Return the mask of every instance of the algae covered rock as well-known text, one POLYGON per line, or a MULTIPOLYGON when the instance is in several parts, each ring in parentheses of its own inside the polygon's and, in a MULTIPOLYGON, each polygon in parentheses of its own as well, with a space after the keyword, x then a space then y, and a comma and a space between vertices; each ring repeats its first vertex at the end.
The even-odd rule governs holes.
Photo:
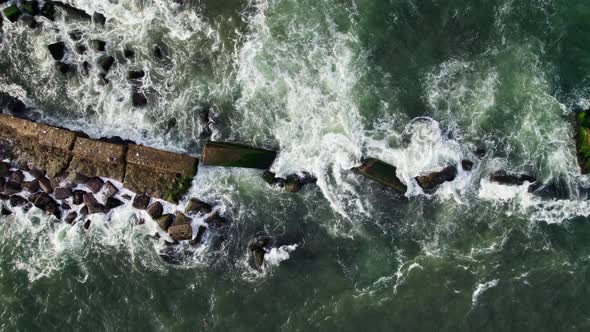
POLYGON ((359 173, 369 178, 386 186, 393 188, 402 193, 405 193, 407 190, 407 186, 397 177, 396 173, 397 169, 395 167, 375 158, 368 158, 362 165, 356 169, 359 173))
POLYGON ((576 139, 577 155, 582 174, 586 174, 590 173, 590 113, 589 115, 590 110, 586 110, 586 111, 578 113, 576 117, 576 139))

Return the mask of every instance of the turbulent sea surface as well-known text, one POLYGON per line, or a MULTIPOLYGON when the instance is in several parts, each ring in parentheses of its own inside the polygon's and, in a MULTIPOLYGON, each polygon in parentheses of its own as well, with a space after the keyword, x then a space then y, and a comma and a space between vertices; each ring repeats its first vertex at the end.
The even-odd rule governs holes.
MULTIPOLYGON (((0 329, 5 330, 376 331, 588 331, 590 327, 590 177, 579 174, 571 119, 575 111, 590 107, 590 2, 586 0, 184 0, 67 0, 70 4, 87 12, 101 11, 108 20, 104 27, 73 18, 45 21, 38 30, 5 21, 0 43, 0 88, 33 106, 39 121, 83 131, 94 137, 118 135, 153 147, 198 155, 203 147, 199 111, 210 108, 216 114, 212 138, 281 150, 272 170, 281 175, 307 171, 318 177, 318 184, 293 195, 267 185, 255 170, 200 167, 189 194, 216 203, 231 222, 228 228, 210 231, 205 246, 181 254, 179 264, 169 264, 158 256, 164 245, 147 237, 155 225, 132 226, 138 212, 130 208, 118 209, 109 222, 96 216, 91 230, 52 221, 35 209, 0 219, 0 329), (63 40, 71 50, 75 44, 67 33, 80 29, 83 40, 107 40, 107 52, 119 59, 103 83, 95 65, 89 75, 66 78, 57 73, 45 45, 63 40), (409 190, 405 198, 351 171, 367 155, 394 164, 409 190), (460 171, 456 180, 425 194, 412 178, 464 159, 476 161, 473 172, 460 171), (532 174, 546 185, 543 197, 529 194, 526 185, 512 187, 488 182, 489 173, 499 169, 532 174), (250 267, 248 242, 262 232, 279 238, 281 245, 267 255, 263 272, 250 267), (145 108, 132 107, 127 70, 145 69, 144 91, 150 103, 145 108), (156 44, 163 49, 164 57, 156 60, 151 53, 156 44), (123 49, 132 48, 137 56, 124 62, 123 49), (487 153, 480 157, 473 153, 480 147, 487 153)), ((68 62, 94 62, 98 55, 91 48, 85 56, 70 52, 68 62)))

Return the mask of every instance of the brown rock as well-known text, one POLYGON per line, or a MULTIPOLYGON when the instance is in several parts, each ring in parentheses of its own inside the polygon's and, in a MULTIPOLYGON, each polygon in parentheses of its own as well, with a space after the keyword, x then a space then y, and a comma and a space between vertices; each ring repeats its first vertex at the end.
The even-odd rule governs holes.
POLYGON ((162 216, 163 212, 163 207, 161 203, 157 201, 152 204, 151 204, 147 210, 147 212, 154 220, 159 218, 162 216))
POLYGON ((73 191, 73 204, 78 205, 82 204, 84 201, 83 195, 87 193, 86 192, 81 190, 77 190, 73 191))
POLYGON ((64 200, 72 196, 72 189, 70 188, 65 188, 61 187, 63 188, 56 188, 54 192, 54 195, 57 200, 64 200))
POLYGON ((201 225, 200 227, 199 225, 198 231, 196 237, 189 242, 190 245, 197 245, 201 243, 203 239, 203 237, 207 229, 206 227, 201 225))
POLYGON ((9 201, 11 206, 15 207, 18 206, 23 206, 29 204, 28 200, 18 195, 13 195, 11 196, 9 201))
POLYGON ((172 223, 174 218, 172 214, 164 214, 156 220, 157 224, 159 225, 162 230, 167 231, 170 226, 172 223))
POLYGON ((108 197, 110 198, 107 198, 105 206, 108 210, 114 209, 118 207, 123 205, 124 203, 118 199, 117 199, 113 197, 108 197))
POLYGON ((83 201, 86 206, 93 206, 98 204, 98 202, 92 193, 84 193, 83 196, 83 201))
POLYGON ((19 183, 21 183, 24 181, 25 177, 23 172, 19 170, 14 170, 16 171, 11 171, 7 180, 19 183))
POLYGON ((212 207, 209 204, 202 201, 196 198, 191 198, 188 203, 185 209, 185 212, 191 214, 198 214, 196 213, 206 214, 210 213, 212 211, 212 207))
POLYGON ((21 184, 22 188, 23 189, 28 192, 33 193, 37 192, 40 188, 38 180, 35 180, 31 181, 26 181, 21 184))
POLYGON ((42 191, 49 194, 53 192, 53 188, 51 183, 49 179, 45 177, 39 179, 39 185, 42 191))
POLYGON ((68 213, 64 220, 65 223, 71 224, 76 220, 77 216, 78 216, 76 212, 72 211, 73 212, 68 213))
POLYGON ((101 178, 97 177, 92 177, 94 178, 90 178, 86 183, 86 186, 94 193, 98 193, 102 188, 104 184, 104 182, 101 178))
POLYGON ((10 165, 4 162, 0 162, 0 177, 5 177, 9 176, 10 172, 10 165))
POLYGON ((417 176, 416 179, 420 187, 427 190, 436 188, 436 187, 445 182, 454 180, 457 174, 457 169, 455 165, 449 166, 438 172, 433 172, 425 175, 417 176))
POLYGON ((8 195, 10 195, 18 193, 22 191, 22 187, 21 187, 20 183, 19 183, 12 181, 7 181, 4 187, 4 193, 8 195))
POLYGON ((219 212, 215 211, 214 213, 205 219, 205 222, 209 225, 217 227, 221 227, 225 225, 226 222, 224 218, 219 215, 219 212))
POLYGON ((108 197, 106 198, 115 196, 119 191, 119 189, 109 181, 108 180, 105 184, 105 196, 108 197))
POLYGON ((188 240, 192 239, 192 229, 190 225, 191 224, 183 224, 179 225, 174 225, 169 227, 167 232, 173 240, 178 241, 184 240, 188 240))
POLYGON ((134 208, 142 210, 145 210, 148 206, 150 202, 150 197, 146 195, 141 194, 137 194, 134 199, 132 205, 134 208))
POLYGON ((29 170, 29 173, 37 180, 43 177, 45 177, 45 172, 36 168, 33 168, 29 170))
POLYGON ((93 205, 87 205, 88 210, 89 214, 97 214, 106 213, 107 211, 107 210, 103 204, 97 203, 93 205))
POLYGON ((190 224, 192 219, 180 212, 176 212, 173 224, 171 225, 177 226, 175 225, 190 224))

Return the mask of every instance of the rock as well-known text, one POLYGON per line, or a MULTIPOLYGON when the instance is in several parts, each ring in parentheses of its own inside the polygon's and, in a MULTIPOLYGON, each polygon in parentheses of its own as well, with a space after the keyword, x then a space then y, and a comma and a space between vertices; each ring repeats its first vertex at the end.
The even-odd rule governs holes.
POLYGON ((89 214, 89 210, 87 206, 83 206, 79 211, 80 216, 83 217, 89 214))
POLYGON ((69 73, 74 73, 76 68, 71 65, 60 61, 61 62, 56 62, 55 65, 56 69, 63 75, 67 75, 69 73))
POLYGON ((5 177, 9 176, 10 172, 10 167, 7 163, 3 162, 0 162, 0 177, 5 177))
POLYGON ((155 45, 152 49, 152 54, 155 58, 160 59, 162 59, 164 55, 161 47, 157 45, 155 45))
POLYGON ((56 42, 58 43, 51 44, 47 46, 49 52, 53 58, 53 59, 57 61, 61 61, 65 55, 66 51, 66 48, 65 43, 61 42, 56 42))
POLYGON ((81 190, 74 190, 72 194, 73 198, 72 200, 73 204, 78 205, 82 204, 84 201, 83 197, 86 192, 81 190))
POLYGON ((134 208, 142 210, 145 210, 148 206, 150 202, 150 197, 146 195, 142 194, 137 194, 134 199, 132 205, 134 208))
POLYGON ((457 173, 457 169, 454 165, 452 166, 447 166, 442 170, 438 172, 434 172, 424 175, 420 175, 415 178, 419 186, 423 189, 428 190, 433 189, 445 182, 452 181, 456 178, 457 173))
POLYGON ((265 171, 262 176, 264 181, 268 183, 269 185, 282 188, 285 186, 285 180, 284 178, 276 177, 275 173, 269 171, 265 171))
POLYGON ((284 187, 287 192, 289 192, 293 193, 298 192, 302 189, 303 185, 302 181, 301 181, 297 175, 289 175, 285 181, 284 183, 284 187))
POLYGON ((128 72, 128 79, 131 80, 137 80, 141 79, 145 76, 145 72, 142 70, 132 70, 128 72))
POLYGON ((536 178, 525 174, 518 174, 501 170, 495 172, 490 175, 490 181, 508 185, 521 185, 527 182, 533 183, 536 182, 536 178))
POLYGON ((16 22, 21 15, 21 13, 16 5, 11 5, 3 10, 4 14, 9 21, 13 23, 16 22))
POLYGON ((105 73, 99 73, 98 76, 100 79, 102 83, 103 84, 105 85, 109 83, 110 81, 111 80, 107 79, 107 74, 105 73))
POLYGON ((91 219, 90 221, 89 219, 85 221, 83 226, 84 228, 84 229, 88 230, 90 228, 91 224, 91 219))
POLYGON ((248 247, 253 257, 255 266, 257 269, 261 269, 263 265, 264 261, 264 257, 266 253, 266 248, 272 243, 272 238, 267 236, 260 236, 255 239, 251 241, 248 247))
POLYGON ((66 204, 68 203, 62 202, 61 207, 62 210, 66 211, 71 209, 70 205, 66 204))
POLYGON ((114 57, 110 56, 102 56, 97 62, 98 66, 106 73, 108 73, 115 61, 114 57))
POLYGON ((123 54, 125 58, 129 59, 134 57, 135 56, 135 52, 134 51, 129 49, 125 49, 123 54))
POLYGON ((38 26, 37 22, 34 18, 33 16, 26 15, 22 17, 21 22, 26 26, 27 26, 32 29, 36 29, 38 26))
POLYGON ((21 184, 22 189, 28 192, 33 193, 37 192, 40 188, 38 180, 34 180, 32 181, 26 181, 21 184))
POLYGON ((43 6, 40 10, 40 15, 45 17, 51 21, 54 21, 55 19, 55 8, 53 3, 46 0, 43 6))
POLYGON ((12 214, 12 211, 11 211, 4 207, 2 207, 0 211, 0 214, 4 216, 7 216, 12 214))
POLYGON ((172 225, 176 226, 177 225, 190 224, 191 222, 191 218, 187 217, 187 216, 180 212, 176 212, 175 215, 175 217, 172 225))
POLYGON ((484 146, 478 146, 474 152, 477 157, 482 158, 484 157, 487 152, 484 146))
POLYGON ((152 204, 151 204, 147 210, 147 213, 155 220, 161 217, 163 213, 163 207, 161 203, 157 201, 152 204))
POLYGON ((8 94, 1 92, 0 93, 0 108, 2 108, 8 111, 9 113, 16 114, 24 113, 26 110, 26 106, 23 102, 16 98, 11 96, 8 94))
POLYGON ((393 188, 401 193, 405 193, 407 190, 407 186, 397 177, 396 173, 397 169, 395 167, 377 159, 369 158, 364 161, 363 165, 356 169, 359 173, 383 185, 393 188))
POLYGON ((202 241, 205 233, 207 229, 206 227, 201 225, 202 226, 199 226, 196 237, 189 242, 190 245, 199 245, 202 241))
POLYGON ((87 205, 88 210, 89 214, 99 214, 106 213, 107 211, 107 210, 103 204, 97 203, 98 204, 91 205, 87 205))
MULTIPOLYGON (((77 30, 73 30, 68 33, 69 37, 74 41, 79 41, 82 39, 83 35, 82 31, 75 29, 77 30)), ((58 60, 62 60, 60 59, 55 59, 58 60)))
POLYGON ((39 185, 42 191, 49 194, 53 192, 53 188, 50 181, 47 177, 42 177, 44 178, 39 179, 39 185))
POLYGON ((96 25, 100 25, 104 26, 106 22, 106 18, 103 14, 96 12, 94 12, 92 16, 92 20, 96 25))
POLYGON ((29 170, 29 173, 37 180, 38 180, 43 177, 45 177, 45 172, 36 168, 33 168, 29 170))
POLYGON ((215 211, 214 213, 205 219, 205 222, 209 225, 217 227, 221 227, 225 225, 226 222, 224 218, 219 215, 219 212, 215 211))
POLYGON ((172 225, 173 221, 174 218, 172 214, 165 214, 158 218, 157 218, 156 222, 162 230, 167 231, 170 226, 172 225))
POLYGON ((203 149, 202 158, 203 165, 215 166, 236 167, 252 168, 269 169, 276 157, 276 152, 233 143, 215 142, 208 141, 203 149))
POLYGON ((56 218, 60 219, 61 213, 59 209, 59 205, 46 193, 39 193, 35 198, 33 204, 38 208, 46 212, 46 213, 54 215, 56 218))
POLYGON ((73 224, 73 223, 76 219, 78 215, 76 212, 72 211, 73 212, 68 213, 64 220, 64 222, 68 223, 69 224, 73 224))
POLYGON ((82 174, 75 172, 70 172, 67 178, 67 180, 75 184, 86 184, 87 180, 88 182, 88 177, 87 177, 82 174))
POLYGON ((18 206, 23 206, 29 204, 29 201, 21 196, 17 195, 11 195, 9 201, 11 206, 15 207, 18 206))
POLYGON ((19 183, 21 183, 24 181, 25 177, 23 172, 19 170, 14 170, 16 171, 11 171, 7 180, 19 183))
POLYGON ((121 196, 123 199, 127 200, 131 200, 132 198, 130 195, 126 194, 125 194, 121 196))
POLYGON ((107 181, 104 186, 105 190, 104 191, 105 197, 107 197, 107 198, 115 196, 119 191, 119 189, 109 181, 107 181))
MULTIPOLYGON (((87 51, 87 46, 81 43, 79 43, 75 45, 75 50, 78 54, 82 55, 86 53, 87 51)), ((87 71, 88 71, 89 65, 87 61, 83 61, 85 62, 83 63, 88 65, 83 66, 83 68, 87 71)))
POLYGON ((185 207, 185 212, 191 214, 199 214, 199 213, 204 215, 210 213, 212 210, 212 206, 196 198, 191 198, 187 204, 186 209, 185 207))
POLYGON ((67 188, 62 187, 60 188, 56 188, 54 192, 54 195, 57 200, 64 200, 72 196, 73 193, 71 188, 65 187, 67 188))
POLYGON ((190 224, 181 224, 179 225, 173 225, 169 227, 167 231, 171 238, 176 241, 187 240, 191 240, 192 238, 192 228, 190 224))
POLYGON ((87 206, 94 206, 99 204, 98 202, 92 193, 84 193, 83 196, 83 203, 87 206))
MULTIPOLYGON (((98 52, 104 52, 106 49, 106 42, 101 40, 91 40, 91 45, 94 50, 98 52)), ((106 71, 108 71, 107 69, 106 71)))
POLYGON ((142 92, 134 90, 131 97, 132 105, 136 107, 141 107, 146 106, 148 101, 146 97, 142 92))
POLYGON ((25 13, 32 17, 39 14, 39 7, 37 2, 35 1, 21 1, 21 3, 24 13, 25 13))
POLYGON ((114 209, 120 206, 124 205, 124 203, 118 199, 117 199, 113 197, 108 197, 110 198, 107 198, 105 206, 108 210, 114 209))
POLYGON ((98 193, 102 188, 104 184, 104 182, 101 178, 97 177, 92 177, 94 178, 90 178, 86 183, 86 186, 94 193, 98 193))
POLYGON ((474 165, 474 162, 469 160, 462 160, 461 163, 463 170, 467 171, 471 171, 474 165))
POLYGON ((18 193, 22 191, 22 187, 21 187, 20 183, 19 183, 12 181, 7 181, 4 187, 4 193, 8 195, 10 195, 18 193))

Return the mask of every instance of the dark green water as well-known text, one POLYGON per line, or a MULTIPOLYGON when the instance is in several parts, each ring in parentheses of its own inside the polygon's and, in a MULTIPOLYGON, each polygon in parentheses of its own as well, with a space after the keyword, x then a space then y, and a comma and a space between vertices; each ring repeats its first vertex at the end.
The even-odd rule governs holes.
MULTIPOLYGON (((81 227, 52 223, 35 210, 0 220, 0 324, 2 331, 27 330, 384 331, 586 331, 590 329, 590 207, 587 198, 590 180, 578 172, 571 121, 573 111, 590 107, 590 2, 581 0, 488 0, 484 1, 318 0, 185 1, 181 6, 162 0, 71 0, 79 9, 103 11, 109 20, 104 28, 69 19, 47 22, 39 31, 5 23, 0 50, 0 88, 36 105, 43 120, 87 131, 93 136, 118 135, 150 145, 197 154, 202 145, 198 111, 211 106, 218 114, 212 138, 258 144, 282 151, 272 169, 282 175, 305 170, 319 177, 318 185, 292 195, 267 186, 256 171, 201 167, 190 194, 217 203, 231 222, 228 227, 210 231, 206 244, 195 251, 181 251, 181 264, 168 264, 158 256, 163 245, 145 237, 154 225, 133 227, 134 209, 122 209, 86 233, 81 227), (82 29, 85 38, 106 38, 109 53, 121 52, 124 46, 135 48, 139 56, 127 63, 119 62, 108 76, 110 84, 100 84, 95 75, 66 79, 57 75, 44 48, 50 42, 67 39, 68 30, 82 29), (377 157, 398 166, 398 174, 411 188, 406 199, 349 171, 364 156, 377 157), (419 173, 437 169, 465 158, 476 161, 476 168, 441 186, 435 194, 423 193, 411 179, 419 173), (545 199, 528 194, 526 187, 495 186, 485 179, 498 168, 530 173, 549 185, 545 199), (277 237, 277 245, 298 245, 284 261, 287 248, 268 256, 263 273, 250 268, 247 243, 262 232, 277 237), (144 68, 150 77, 144 87, 151 104, 142 110, 131 106, 126 70, 144 68), (155 60, 149 53, 154 44, 167 46, 166 61, 155 60), (484 157, 473 155, 477 146, 487 149, 484 157)), ((93 52, 84 56, 71 54, 73 64, 96 56, 93 52)))

